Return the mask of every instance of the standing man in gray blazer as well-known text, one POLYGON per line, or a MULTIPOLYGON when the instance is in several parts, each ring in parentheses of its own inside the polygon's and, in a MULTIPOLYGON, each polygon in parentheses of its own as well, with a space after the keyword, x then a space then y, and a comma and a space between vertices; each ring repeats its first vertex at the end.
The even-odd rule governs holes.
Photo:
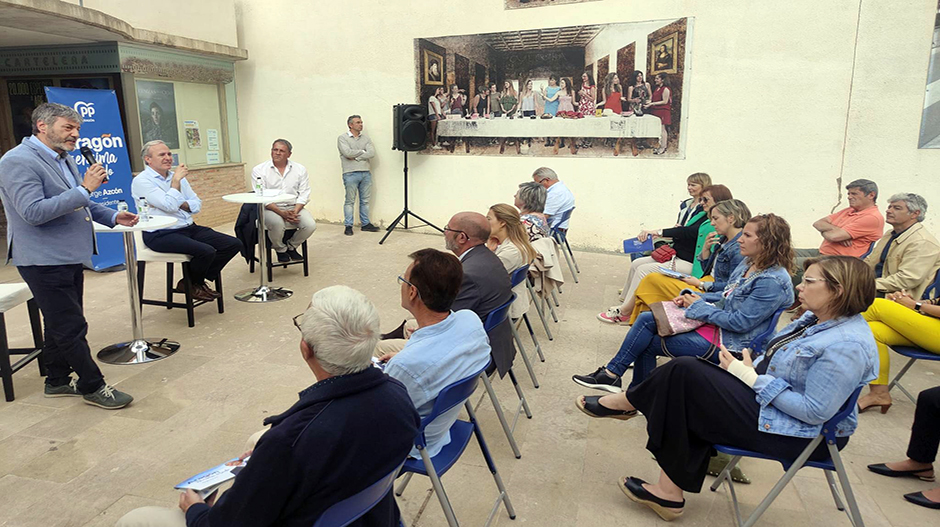
MULTIPOLYGON (((473 310, 483 322, 489 313, 509 301, 512 296, 511 284, 509 275, 499 258, 485 244, 490 235, 489 223, 486 217, 476 212, 462 212, 453 216, 444 229, 445 246, 461 260, 463 271, 463 278, 458 295, 450 309, 455 312, 464 309, 473 310)), ((501 376, 508 372, 512 365, 515 353, 508 319, 489 333, 493 360, 501 376)))
POLYGON ((32 115, 32 135, 0 158, 0 193, 7 221, 7 264, 11 259, 30 289, 43 315, 45 326, 43 356, 48 373, 44 389, 45 397, 83 397, 85 403, 107 409, 124 408, 134 399, 130 395, 116 390, 106 384, 103 375, 92 357, 86 338, 88 326, 83 314, 83 264, 90 265, 91 255, 97 250, 92 221, 113 227, 117 224, 132 226, 138 222, 137 216, 128 212, 118 212, 91 201, 90 196, 106 179, 106 169, 100 164, 94 164, 80 177, 76 163, 66 154, 76 148, 82 119, 76 111, 64 105, 45 103, 36 108, 32 115), (71 378, 71 372, 77 373, 78 379, 71 378))
POLYGON ((375 148, 370 138, 362 132, 364 126, 360 115, 352 115, 347 119, 348 131, 338 137, 337 144, 340 155, 345 189, 344 215, 345 235, 353 236, 353 215, 356 193, 359 192, 359 213, 362 232, 379 232, 379 227, 371 224, 369 217, 369 201, 371 197, 372 181, 370 159, 375 156, 375 148))

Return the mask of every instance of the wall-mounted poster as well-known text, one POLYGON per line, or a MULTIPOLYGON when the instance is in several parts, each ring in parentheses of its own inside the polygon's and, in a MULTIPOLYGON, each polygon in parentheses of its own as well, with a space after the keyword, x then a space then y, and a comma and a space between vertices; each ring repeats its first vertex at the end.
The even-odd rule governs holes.
POLYGON ((650 50, 650 55, 649 64, 651 64, 651 74, 664 73, 676 73, 676 58, 675 54, 677 45, 678 36, 676 32, 654 42, 650 50))
POLYGON ((928 70, 920 133, 918 144, 919 148, 940 148, 940 1, 938 7, 936 16, 928 70))
POLYGON ((444 84, 444 66, 443 57, 440 55, 428 50, 424 50, 424 69, 425 67, 424 83, 428 85, 435 85, 439 86, 444 84))
POLYGON ((540 7, 587 2, 599 0, 505 0, 505 10, 534 7, 540 7))
POLYGON ((415 40, 415 77, 418 102, 433 111, 425 155, 487 155, 685 158, 685 113, 683 109, 687 92, 685 72, 690 60, 686 43, 691 36, 693 19, 683 18, 629 23, 585 25, 454 36, 420 38, 415 40), (428 56, 439 56, 446 72, 443 85, 428 82, 428 56), (485 76, 487 89, 478 91, 485 76))
POLYGON ((174 85, 169 82, 138 80, 136 85, 142 137, 144 143, 155 140, 162 140, 171 150, 180 149, 179 136, 176 113, 174 85))
POLYGON ((191 149, 197 149, 202 147, 201 138, 198 121, 192 120, 184 120, 184 126, 187 142, 187 147, 191 149))

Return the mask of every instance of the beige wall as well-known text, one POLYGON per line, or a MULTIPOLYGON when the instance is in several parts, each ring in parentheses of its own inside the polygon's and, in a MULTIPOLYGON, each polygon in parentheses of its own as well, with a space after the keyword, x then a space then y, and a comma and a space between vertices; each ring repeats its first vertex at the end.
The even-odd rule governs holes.
MULTIPOLYGON (((233 0, 162 0, 151 2, 127 0, 83 0, 82 4, 85 8, 97 10, 120 19, 139 29, 144 29, 232 46, 236 46, 235 20, 236 16, 233 0)), ((64 0, 68 3, 78 5, 80 0, 64 0)))
POLYGON ((430 12, 424 4, 403 0, 375 2, 316 2, 316 9, 299 9, 286 0, 236 0, 238 46, 249 50, 250 59, 237 65, 242 154, 248 167, 266 159, 273 138, 283 136, 294 142, 294 160, 308 166, 314 191, 309 207, 316 218, 341 221, 343 190, 335 142, 349 114, 360 113, 377 149, 373 219, 388 223, 402 206, 402 153, 391 151, 391 105, 414 100, 415 38, 570 25, 695 17, 690 49, 685 160, 663 160, 437 156, 410 155, 412 206, 418 213, 442 226, 453 212, 466 209, 483 211, 496 202, 511 202, 515 187, 541 165, 553 166, 577 196, 577 207, 571 240, 578 246, 612 250, 639 229, 671 226, 677 204, 685 195, 685 175, 705 170, 757 212, 777 212, 791 221, 798 246, 816 246, 820 240, 810 223, 846 203, 839 183, 866 176, 878 182, 884 195, 902 191, 920 192, 935 206, 927 226, 940 232, 940 152, 916 149, 936 0, 896 1, 850 0, 769 2, 685 0, 641 2, 611 0, 504 12, 502 0, 438 1, 430 12))

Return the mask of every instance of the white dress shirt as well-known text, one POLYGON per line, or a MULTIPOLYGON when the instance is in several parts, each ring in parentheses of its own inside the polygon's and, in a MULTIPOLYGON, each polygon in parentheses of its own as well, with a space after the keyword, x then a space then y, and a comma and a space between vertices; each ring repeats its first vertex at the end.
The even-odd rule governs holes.
POLYGON ((174 171, 169 171, 167 177, 163 177, 148 165, 144 170, 134 177, 131 188, 132 195, 135 200, 146 198, 150 208, 150 215, 154 217, 166 216, 176 219, 177 223, 163 229, 178 229, 194 224, 192 216, 201 210, 201 201, 191 187, 187 178, 182 179, 179 190, 172 188, 171 183, 174 171), (191 210, 188 212, 180 207, 186 202, 191 210))
POLYGON ((274 165, 273 161, 269 160, 256 166, 252 171, 252 179, 255 184, 261 183, 263 189, 278 189, 284 194, 291 194, 294 199, 276 204, 281 208, 292 208, 296 203, 305 204, 309 201, 310 193, 309 177, 306 169, 303 165, 288 160, 283 175, 274 165))

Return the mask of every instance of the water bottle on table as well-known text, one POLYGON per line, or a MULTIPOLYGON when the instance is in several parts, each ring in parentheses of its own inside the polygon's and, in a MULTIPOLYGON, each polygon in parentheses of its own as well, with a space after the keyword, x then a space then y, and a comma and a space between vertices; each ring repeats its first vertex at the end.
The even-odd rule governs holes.
POLYGON ((116 209, 119 213, 122 212, 127 212, 128 210, 128 206, 125 200, 119 200, 117 204, 117 208, 116 209))
POLYGON ((150 209, 149 204, 145 197, 141 197, 139 201, 139 205, 138 209, 141 222, 142 221, 150 221, 150 209))

